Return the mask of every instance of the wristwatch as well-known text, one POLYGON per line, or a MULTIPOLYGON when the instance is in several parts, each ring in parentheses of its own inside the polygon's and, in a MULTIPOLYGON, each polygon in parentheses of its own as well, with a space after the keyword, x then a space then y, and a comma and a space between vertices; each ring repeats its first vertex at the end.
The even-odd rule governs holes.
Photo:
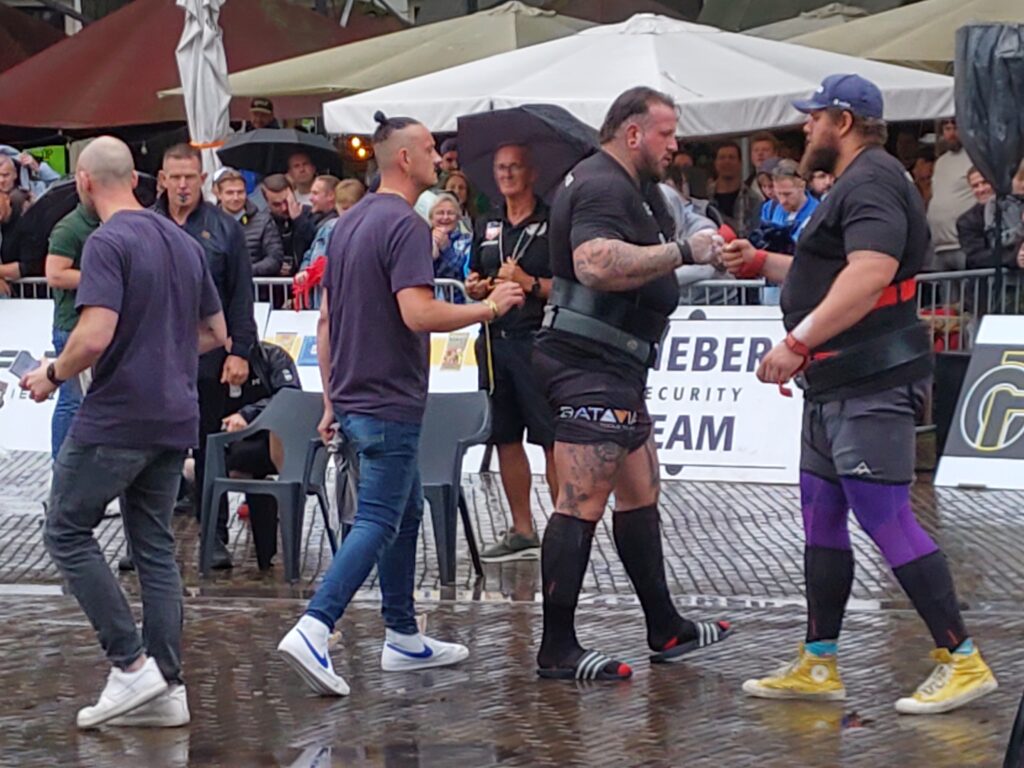
POLYGON ((538 277, 534 276, 533 278, 533 282, 529 290, 529 294, 534 297, 539 297, 541 290, 541 285, 540 281, 538 277))
POLYGON ((55 371, 55 362, 50 362, 46 369, 46 376, 49 382, 58 387, 64 383, 64 380, 57 378, 55 371))

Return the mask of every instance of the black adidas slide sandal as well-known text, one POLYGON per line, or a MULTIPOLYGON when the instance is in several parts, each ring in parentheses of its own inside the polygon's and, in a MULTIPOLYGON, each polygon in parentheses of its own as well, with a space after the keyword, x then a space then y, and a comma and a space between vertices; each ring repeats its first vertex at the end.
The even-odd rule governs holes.
POLYGON ((545 679, 574 680, 583 682, 592 681, 620 681, 628 679, 632 674, 632 670, 627 664, 613 660, 604 654, 594 650, 585 651, 574 666, 536 669, 538 676, 545 679))
POLYGON ((688 653, 705 648, 723 641, 733 633, 730 623, 725 621, 716 622, 696 622, 697 637, 687 642, 676 644, 659 652, 652 654, 649 658, 651 663, 668 663, 688 653))

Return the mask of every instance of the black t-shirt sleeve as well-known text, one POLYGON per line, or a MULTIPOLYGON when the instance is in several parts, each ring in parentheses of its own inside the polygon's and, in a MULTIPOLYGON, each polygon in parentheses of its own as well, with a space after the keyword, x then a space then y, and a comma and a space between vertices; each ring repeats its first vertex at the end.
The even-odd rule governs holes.
POLYGON ((877 177, 870 183, 859 184, 850 189, 843 202, 841 217, 841 225, 844 237, 844 247, 847 255, 857 251, 874 251, 888 255, 901 262, 907 246, 907 202, 897 179, 877 177))
POLYGON ((570 239, 573 251, 584 243, 599 238, 629 241, 629 234, 633 228, 630 217, 631 206, 630 202, 636 191, 628 188, 628 181, 615 179, 610 184, 608 176, 576 181, 579 186, 573 193, 573 207, 570 239))

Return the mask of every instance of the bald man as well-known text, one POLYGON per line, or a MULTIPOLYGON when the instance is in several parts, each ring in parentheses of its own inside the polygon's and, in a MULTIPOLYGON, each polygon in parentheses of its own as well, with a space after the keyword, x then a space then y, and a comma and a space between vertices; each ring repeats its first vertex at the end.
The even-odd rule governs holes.
POLYGON ((96 631, 112 668, 98 702, 77 712, 79 728, 93 728, 108 722, 117 725, 181 726, 190 720, 181 670, 182 589, 175 559, 171 519, 185 453, 194 443, 199 418, 196 387, 198 355, 224 345, 227 337, 224 316, 200 245, 170 221, 140 206, 133 193, 137 180, 128 146, 113 137, 100 137, 82 152, 75 177, 81 201, 95 211, 103 224, 85 243, 76 303, 80 318, 59 357, 25 376, 20 383, 36 402, 44 402, 63 382, 92 367, 94 376, 55 464, 44 535, 46 548, 96 631), (121 496, 125 532, 137 565, 143 605, 143 632, 139 633, 125 597, 93 535, 110 499, 121 496))
POLYGON ((491 321, 524 303, 523 289, 515 282, 503 282, 481 304, 457 305, 434 300, 432 242, 429 226, 412 208, 421 193, 436 184, 438 156, 432 136, 422 124, 407 118, 386 119, 378 112, 379 126, 372 139, 382 178, 378 192, 366 196, 339 218, 329 245, 317 340, 325 408, 319 431, 326 442, 338 428, 360 456, 358 503, 354 524, 304 615, 282 640, 277 649, 313 690, 322 695, 344 696, 350 692, 346 681, 334 671, 328 651, 328 636, 375 564, 379 575, 385 632, 380 664, 385 671, 409 671, 454 664, 468 657, 467 647, 426 637, 417 630, 413 596, 416 548, 424 500, 418 470, 418 446, 427 393, 429 332, 449 332, 475 323, 491 321))

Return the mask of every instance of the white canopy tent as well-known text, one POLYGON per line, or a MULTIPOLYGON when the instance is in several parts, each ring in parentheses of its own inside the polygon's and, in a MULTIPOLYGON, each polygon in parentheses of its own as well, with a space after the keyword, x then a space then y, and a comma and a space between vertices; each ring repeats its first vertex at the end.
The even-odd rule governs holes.
POLYGON ((455 131, 457 116, 529 103, 558 104, 591 126, 598 127, 614 97, 631 86, 648 85, 672 95, 680 105, 680 134, 691 137, 710 136, 797 125, 803 117, 791 107, 791 100, 807 97, 827 74, 857 73, 877 83, 885 97, 885 118, 891 121, 937 118, 954 114, 953 78, 745 35, 649 14, 637 14, 622 24, 598 26, 561 39, 505 53, 323 104, 326 128, 335 133, 369 133, 374 129, 373 112, 416 117, 434 131, 455 131))

